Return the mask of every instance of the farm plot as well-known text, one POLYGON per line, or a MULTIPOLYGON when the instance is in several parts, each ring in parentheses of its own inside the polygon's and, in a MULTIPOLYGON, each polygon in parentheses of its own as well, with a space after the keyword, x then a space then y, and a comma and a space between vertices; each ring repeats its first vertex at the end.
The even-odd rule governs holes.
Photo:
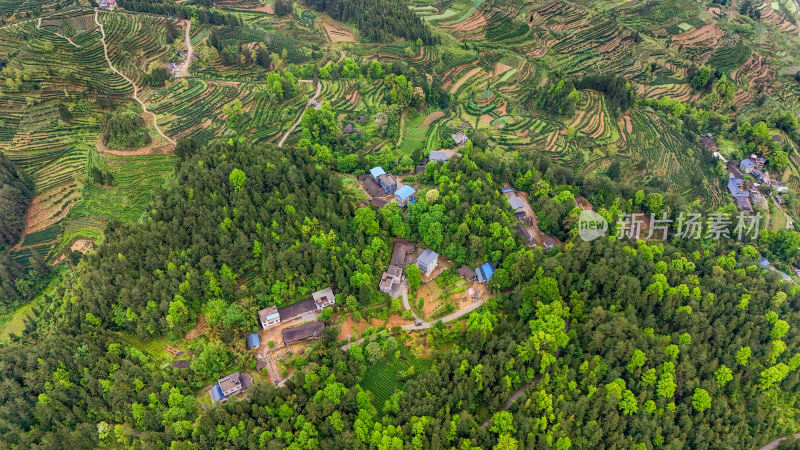
POLYGON ((401 390, 405 383, 402 379, 402 373, 412 377, 414 373, 419 373, 430 366, 430 361, 416 358, 404 345, 395 354, 387 355, 381 360, 371 365, 363 376, 360 384, 373 394, 373 403, 380 411, 386 402, 396 390, 401 390), (413 371, 409 370, 413 367, 413 371))

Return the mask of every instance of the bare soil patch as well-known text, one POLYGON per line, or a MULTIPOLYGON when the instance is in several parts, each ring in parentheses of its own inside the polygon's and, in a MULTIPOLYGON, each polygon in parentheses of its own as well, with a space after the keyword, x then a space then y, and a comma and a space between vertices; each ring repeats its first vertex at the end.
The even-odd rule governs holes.
POLYGON ((435 121, 443 117, 444 117, 444 112, 440 111, 436 111, 428 115, 423 122, 423 124, 426 128, 428 126, 435 121))
POLYGON ((512 69, 513 67, 503 63, 499 62, 497 62, 493 71, 493 77, 497 78, 504 74, 506 72, 512 69))
POLYGON ((449 92, 453 93, 457 92, 460 87, 475 75, 481 71, 481 68, 475 67, 470 70, 465 74, 454 84, 450 87, 449 92))
POLYGON ((340 26, 329 23, 323 20, 322 25, 326 32, 329 38, 333 43, 344 42, 356 42, 352 32, 340 26))

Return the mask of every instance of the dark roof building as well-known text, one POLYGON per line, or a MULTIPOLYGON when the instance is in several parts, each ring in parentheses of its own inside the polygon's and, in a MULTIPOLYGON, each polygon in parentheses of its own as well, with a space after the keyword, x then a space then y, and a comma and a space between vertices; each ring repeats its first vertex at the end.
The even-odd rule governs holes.
POLYGON ((315 302, 313 298, 308 298, 292 304, 278 309, 280 316, 281 322, 284 322, 298 318, 310 313, 318 311, 317 310, 315 302))
POLYGON ((518 225, 514 227, 518 232, 519 232, 523 239, 528 245, 532 245, 534 242, 534 238, 526 227, 521 226, 523 225, 518 225))
POLYGON ((176 368, 181 369, 189 368, 190 366, 190 360, 175 360, 177 361, 173 361, 172 365, 176 368))
POLYGON ((322 332, 326 326, 321 322, 310 322, 299 326, 286 329, 282 331, 284 342, 286 345, 311 339, 317 339, 322 337, 322 332))
POLYGON ((707 150, 715 150, 717 149, 717 145, 715 141, 712 137, 708 137, 704 136, 699 139, 699 144, 704 148, 707 150))
POLYGON ((378 176, 376 180, 378 183, 384 190, 388 194, 392 194, 397 190, 398 184, 397 178, 394 175, 385 173, 379 176, 378 176))
POLYGON ((356 133, 356 129, 354 125, 351 123, 349 123, 344 126, 342 130, 343 134, 350 135, 356 133))
POLYGON ((458 275, 468 281, 473 282, 477 280, 477 275, 475 270, 470 267, 466 265, 463 265, 457 269, 458 275))

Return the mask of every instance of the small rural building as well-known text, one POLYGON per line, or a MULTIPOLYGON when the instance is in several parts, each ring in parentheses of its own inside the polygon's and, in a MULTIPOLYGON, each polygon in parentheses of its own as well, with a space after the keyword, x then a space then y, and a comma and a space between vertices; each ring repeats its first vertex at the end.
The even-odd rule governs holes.
POLYGON ((308 106, 312 107, 316 110, 318 110, 321 108, 322 104, 318 100, 314 99, 313 99, 308 102, 308 106))
POLYGON ((390 266, 382 275, 381 279, 379 283, 379 291, 386 293, 391 293, 394 287, 399 284, 402 278, 402 268, 398 266, 390 266))
POLYGON ((533 245, 535 242, 533 235, 531 234, 527 228, 521 225, 518 225, 514 227, 520 234, 527 245, 533 245))
POLYGON ((759 265, 763 268, 764 268, 768 267, 771 263, 766 258, 762 257, 759 260, 759 265))
POLYGON ((452 139, 454 140, 454 144, 459 147, 464 145, 467 142, 468 138, 466 134, 462 131, 460 131, 456 133, 451 135, 452 139))
POLYGON ((484 263, 476 270, 477 278, 480 283, 488 282, 491 278, 494 272, 494 267, 489 263, 484 263))
POLYGON ((704 149, 712 151, 717 149, 717 145, 715 141, 712 137, 704 136, 699 139, 699 143, 704 149))
POLYGON ((525 214, 525 208, 524 203, 522 199, 516 195, 510 195, 507 197, 510 208, 516 213, 522 212, 521 213, 525 214))
POLYGON ((749 192, 743 189, 743 180, 739 178, 731 177, 728 183, 728 189, 731 194, 734 198, 749 198, 749 192))
POLYGON ((116 0, 99 0, 98 4, 101 9, 108 10, 112 10, 117 8, 118 6, 116 0))
POLYGON ((259 310, 258 313, 259 321, 263 329, 266 329, 279 324, 281 320, 279 312, 276 306, 273 305, 266 308, 259 310))
POLYGON ((185 369, 190 367, 190 360, 185 359, 183 360, 177 360, 172 362, 172 366, 175 368, 180 369, 185 369))
POLYGON ((356 129, 354 125, 352 123, 348 123, 342 128, 342 133, 346 135, 350 135, 356 133, 356 129))
POLYGON ((378 177, 377 181, 379 185, 383 189, 385 193, 390 194, 395 193, 398 187, 398 183, 397 179, 394 175, 390 174, 383 174, 378 177))
POLYGON ((451 157, 451 153, 446 151, 438 150, 434 150, 436 151, 431 151, 429 155, 429 161, 445 162, 451 157))
POLYGON ((788 191, 788 187, 782 182, 778 180, 772 179, 770 179, 768 183, 771 186, 775 188, 777 192, 782 193, 786 192, 788 191))
POLYGON ((251 349, 256 348, 260 346, 260 339, 258 333, 250 333, 246 338, 246 345, 248 350, 251 349))
POLYGON ((279 310, 281 322, 285 322, 296 319, 308 316, 317 312, 316 304, 313 298, 308 298, 281 308, 279 310))
POLYGON ((740 211, 753 212, 753 209, 749 198, 745 197, 734 197, 734 203, 740 211))
POLYGON ((368 116, 366 115, 362 115, 358 116, 354 119, 357 123, 362 124, 363 124, 367 123, 368 119, 368 116))
POLYGON ((385 174, 386 173, 382 167, 378 166, 377 166, 370 169, 370 173, 371 177, 377 181, 378 177, 385 174))
POLYGON ((316 309, 321 312, 324 308, 334 306, 335 304, 335 297, 331 287, 326 288, 312 293, 312 297, 315 303, 316 309))
POLYGON ((218 383, 213 386, 209 391, 213 402, 225 402, 230 396, 238 394, 251 385, 253 381, 251 377, 245 373, 236 372, 218 380, 218 383))
POLYGON ((430 249, 426 249, 417 259, 416 263, 419 268, 424 275, 427 275, 434 271, 438 265, 438 260, 439 254, 430 249))
POLYGON ((775 199, 779 205, 783 205, 785 204, 785 200, 784 199, 781 195, 777 194, 775 195, 775 199))
POLYGON ((395 192, 395 198, 399 206, 404 207, 409 203, 413 203, 416 197, 416 193, 415 189, 408 185, 404 185, 395 192))
POLYGON ((322 332, 326 326, 321 322, 310 322, 296 327, 284 329, 282 333, 284 341, 286 345, 311 339, 317 339, 322 337, 322 332))
POLYGON ((469 282, 473 282, 477 280, 477 275, 475 270, 470 267, 466 265, 463 265, 456 270, 459 276, 469 282))

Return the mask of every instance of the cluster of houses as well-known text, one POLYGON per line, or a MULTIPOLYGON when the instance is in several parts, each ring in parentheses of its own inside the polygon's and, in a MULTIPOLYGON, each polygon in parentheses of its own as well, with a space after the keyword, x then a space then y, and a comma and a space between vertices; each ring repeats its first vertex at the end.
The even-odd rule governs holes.
POLYGON ((404 207, 416 200, 416 190, 412 187, 408 185, 404 185, 393 175, 385 172, 383 168, 379 166, 377 166, 370 169, 370 176, 383 190, 387 194, 393 194, 395 200, 399 206, 404 207))
POLYGON ((116 0, 98 0, 98 4, 101 9, 108 10, 113 10, 117 8, 118 7, 117 2, 116 0))
POLYGON ((335 305, 335 297, 331 288, 329 287, 313 293, 311 297, 293 304, 278 308, 274 305, 265 308, 258 311, 259 322, 263 329, 269 329, 283 322, 286 322, 300 318, 309 317, 321 311, 325 308, 335 305))
MULTIPOLYGON (((727 187, 737 207, 742 211, 753 212, 753 206, 760 207, 765 207, 767 200, 757 188, 762 185, 772 186, 778 193, 786 192, 788 189, 781 181, 770 178, 769 174, 764 168, 766 164, 766 159, 754 154, 747 158, 743 159, 737 164, 733 161, 727 166, 730 173, 727 187), (750 182, 745 179, 746 174, 751 176, 758 182, 750 182)), ((784 200, 779 195, 775 197, 780 203, 784 200)))
MULTIPOLYGON (((268 329, 283 323, 302 318, 311 318, 327 307, 335 305, 335 297, 331 287, 312 293, 311 297, 296 303, 280 308, 273 305, 258 311, 258 317, 259 323, 263 329, 268 329)), ((212 401, 217 402, 224 402, 231 396, 238 394, 253 382, 251 377, 245 373, 236 372, 220 379, 209 391, 212 401)), ((325 327, 323 322, 314 321, 294 327, 283 329, 282 334, 284 345, 320 338, 325 327)), ((260 340, 258 333, 251 333, 246 338, 246 345, 248 349, 259 348, 260 340)))

